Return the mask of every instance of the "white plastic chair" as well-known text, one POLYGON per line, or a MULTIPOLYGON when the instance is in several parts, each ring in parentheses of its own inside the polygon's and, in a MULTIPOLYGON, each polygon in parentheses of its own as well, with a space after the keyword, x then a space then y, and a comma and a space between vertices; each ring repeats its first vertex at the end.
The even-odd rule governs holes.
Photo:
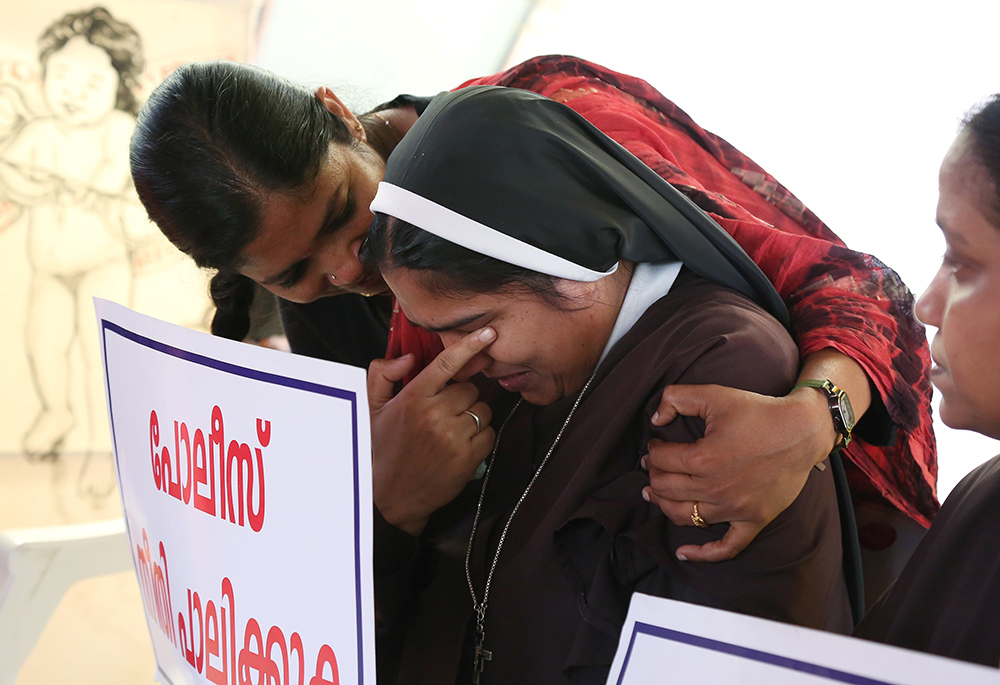
POLYGON ((0 685, 13 685, 18 673, 34 648, 52 614, 68 589, 78 581, 92 577, 122 572, 133 568, 123 518, 103 522, 56 527, 17 529, 0 533, 0 685))

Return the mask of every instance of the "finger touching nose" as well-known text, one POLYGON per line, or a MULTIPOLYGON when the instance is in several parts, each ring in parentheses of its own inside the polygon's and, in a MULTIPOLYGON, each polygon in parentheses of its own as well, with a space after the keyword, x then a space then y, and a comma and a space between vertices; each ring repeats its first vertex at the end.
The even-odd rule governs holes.
POLYGON ((487 353, 479 353, 465 364, 455 375, 454 379, 461 382, 469 379, 488 368, 492 362, 492 360, 487 353))
POLYGON ((482 352, 496 339, 496 332, 489 326, 465 336, 461 336, 459 341, 447 346, 407 387, 417 388, 430 395, 436 394, 452 379, 462 381, 474 375, 476 366, 481 363, 483 368, 489 364, 489 357, 482 352), (468 373, 471 369, 473 373, 468 373))
MULTIPOLYGON (((490 357, 485 352, 481 351, 469 357, 461 367, 454 373, 454 380, 461 381, 467 380, 488 367, 491 361, 490 357)), ((466 338, 466 334, 452 331, 439 333, 443 346, 447 349, 462 342, 466 338)))

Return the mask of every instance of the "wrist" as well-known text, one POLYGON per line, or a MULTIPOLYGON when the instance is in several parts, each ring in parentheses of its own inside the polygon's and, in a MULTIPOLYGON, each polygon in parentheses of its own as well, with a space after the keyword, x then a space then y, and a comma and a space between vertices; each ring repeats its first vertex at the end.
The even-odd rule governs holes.
POLYGON ((395 510, 391 507, 383 509, 376 501, 376 506, 385 521, 392 526, 414 537, 419 537, 427 523, 429 517, 422 517, 418 515, 409 514, 403 511, 395 510))
POLYGON ((429 518, 429 512, 422 511, 416 502, 387 487, 379 487, 378 479, 376 478, 373 496, 373 504, 385 521, 389 525, 413 536, 419 536, 423 530, 429 518))
POLYGON ((828 402, 824 394, 813 388, 802 386, 794 388, 788 397, 800 410, 799 417, 800 425, 807 436, 807 448, 803 451, 808 454, 810 467, 815 466, 825 460, 839 443, 842 438, 835 428, 831 415, 828 402))
POLYGON ((826 348, 806 355, 796 384, 809 380, 820 380, 827 379, 847 393, 853 412, 855 422, 864 416, 872 400, 873 386, 867 374, 858 362, 832 348, 826 348))
POLYGON ((823 395, 827 401, 830 416, 834 429, 838 436, 832 451, 836 451, 847 447, 851 440, 855 421, 853 410, 849 395, 829 379, 805 379, 798 382, 793 390, 804 387, 814 389, 823 395))

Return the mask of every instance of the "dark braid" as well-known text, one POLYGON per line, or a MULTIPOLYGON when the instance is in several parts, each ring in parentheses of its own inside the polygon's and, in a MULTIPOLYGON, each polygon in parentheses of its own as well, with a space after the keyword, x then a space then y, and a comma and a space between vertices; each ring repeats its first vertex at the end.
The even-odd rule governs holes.
POLYGON ((255 286, 252 280, 238 272, 218 271, 211 280, 209 288, 211 298, 216 308, 211 324, 211 331, 213 335, 239 341, 244 340, 248 335, 251 325, 250 308, 254 298, 255 286))

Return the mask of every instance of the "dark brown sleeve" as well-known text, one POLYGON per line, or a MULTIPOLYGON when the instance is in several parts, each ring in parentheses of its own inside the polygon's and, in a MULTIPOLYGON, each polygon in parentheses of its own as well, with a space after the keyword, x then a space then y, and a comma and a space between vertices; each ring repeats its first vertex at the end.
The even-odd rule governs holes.
MULTIPOLYGON (((842 552, 839 513, 831 469, 820 472, 813 469, 801 494, 790 507, 764 529, 750 545, 734 559, 717 563, 678 562, 674 551, 684 544, 700 544, 723 537, 729 524, 716 524, 706 529, 674 526, 666 517, 654 517, 630 538, 656 567, 638 585, 648 591, 669 588, 670 597, 806 626, 846 631, 852 626, 842 574, 842 552)), ((795 381, 799 355, 793 341, 775 320, 751 308, 730 310, 724 319, 731 330, 696 358, 674 383, 718 384, 775 396, 785 395, 795 381)), ((704 436, 704 423, 699 419, 684 418, 662 428, 651 428, 649 436, 677 442, 690 442, 704 436)), ((662 386, 650 395, 643 421, 646 427, 659 402, 662 386)))

